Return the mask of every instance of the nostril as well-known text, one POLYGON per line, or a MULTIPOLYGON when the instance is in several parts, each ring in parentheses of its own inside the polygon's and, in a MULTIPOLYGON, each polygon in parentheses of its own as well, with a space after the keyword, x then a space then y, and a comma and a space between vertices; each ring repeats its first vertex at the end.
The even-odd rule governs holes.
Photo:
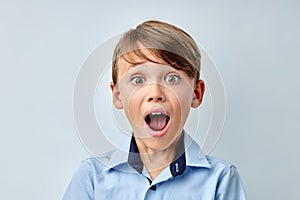
POLYGON ((158 101, 162 101, 165 100, 161 97, 154 97, 156 98, 151 97, 147 100, 150 101, 156 101, 154 102, 158 101))

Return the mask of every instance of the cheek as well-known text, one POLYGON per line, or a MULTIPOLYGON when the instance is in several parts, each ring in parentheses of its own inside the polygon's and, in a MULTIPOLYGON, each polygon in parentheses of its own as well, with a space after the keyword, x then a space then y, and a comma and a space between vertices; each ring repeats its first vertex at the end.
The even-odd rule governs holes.
POLYGON ((187 112, 185 111, 190 108, 191 103, 191 99, 190 101, 192 94, 191 96, 190 92, 187 92, 186 88, 168 88, 167 101, 168 104, 172 106, 174 111, 177 116, 181 115, 185 115, 183 114, 187 112))
POLYGON ((126 97, 125 95, 123 101, 124 99, 123 105, 124 103, 124 109, 128 118, 132 123, 136 123, 140 122, 142 118, 141 115, 141 110, 140 112, 141 105, 143 101, 143 96, 139 90, 135 90, 133 91, 128 91, 126 97))
POLYGON ((181 114, 184 114, 188 109, 188 112, 191 106, 193 95, 194 95, 193 80, 189 78, 185 78, 183 74, 182 77, 180 84, 174 86, 170 88, 171 92, 172 90, 175 96, 176 94, 177 101, 179 102, 181 109, 183 113, 181 114))
POLYGON ((177 101, 180 105, 181 109, 190 108, 192 102, 193 94, 193 90, 190 88, 186 88, 186 87, 184 88, 179 88, 175 90, 173 90, 175 95, 177 99, 177 101))
POLYGON ((134 97, 136 92, 135 93, 135 89, 129 86, 125 83, 121 83, 120 86, 120 97, 122 101, 124 108, 125 109, 129 107, 127 106, 131 103, 129 102, 132 101, 132 97, 134 97))
POLYGON ((193 92, 191 88, 181 88, 177 90, 173 90, 174 94, 174 98, 177 98, 172 100, 174 101, 172 102, 176 102, 176 105, 172 105, 177 108, 175 108, 176 115, 182 126, 184 124, 187 118, 190 111, 193 96, 193 92))

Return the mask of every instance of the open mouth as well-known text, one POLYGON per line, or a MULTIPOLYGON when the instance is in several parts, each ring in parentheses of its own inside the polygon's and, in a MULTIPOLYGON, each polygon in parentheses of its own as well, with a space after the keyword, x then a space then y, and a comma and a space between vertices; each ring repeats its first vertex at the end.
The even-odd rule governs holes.
POLYGON ((167 125, 170 119, 169 115, 166 114, 161 112, 152 112, 145 116, 145 121, 148 125, 153 131, 162 131, 167 125))

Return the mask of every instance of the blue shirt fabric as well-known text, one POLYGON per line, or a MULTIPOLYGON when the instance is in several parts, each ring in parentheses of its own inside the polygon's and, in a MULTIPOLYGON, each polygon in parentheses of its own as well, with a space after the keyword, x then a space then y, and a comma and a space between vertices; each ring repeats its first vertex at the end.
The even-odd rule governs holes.
POLYGON ((121 199, 140 200, 158 200, 162 199, 171 200, 195 199, 202 200, 245 200, 246 197, 241 180, 236 168, 232 165, 224 161, 205 155, 201 150, 199 146, 188 134, 184 133, 182 139, 179 143, 174 161, 170 165, 161 172, 159 176, 152 180, 143 165, 138 155, 138 150, 134 138, 125 143, 121 148, 104 154, 100 156, 87 159, 82 162, 79 168, 73 177, 64 195, 63 200, 117 200, 121 199), (185 149, 180 153, 182 149, 185 149))

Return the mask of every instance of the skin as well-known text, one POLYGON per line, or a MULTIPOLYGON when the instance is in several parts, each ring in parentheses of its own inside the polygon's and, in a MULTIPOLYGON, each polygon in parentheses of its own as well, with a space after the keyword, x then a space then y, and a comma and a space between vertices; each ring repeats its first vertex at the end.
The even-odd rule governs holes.
MULTIPOLYGON (((124 109, 128 119, 132 127, 134 135, 140 154, 141 159, 152 179, 155 179, 163 169, 167 167, 173 161, 176 150, 176 146, 183 130, 184 125, 189 113, 190 108, 197 108, 201 103, 205 87, 203 80, 198 80, 195 85, 195 81, 182 71, 174 68, 168 65, 162 60, 153 57, 153 59, 161 64, 144 61, 144 63, 137 65, 133 65, 127 62, 122 58, 118 60, 118 84, 111 83, 111 88, 113 96, 113 102, 115 107, 119 109, 124 109), (170 117, 168 124, 162 131, 153 131, 144 120, 145 116, 150 112, 160 112, 167 113, 170 117)), ((135 59, 139 59, 137 56, 135 59)))

